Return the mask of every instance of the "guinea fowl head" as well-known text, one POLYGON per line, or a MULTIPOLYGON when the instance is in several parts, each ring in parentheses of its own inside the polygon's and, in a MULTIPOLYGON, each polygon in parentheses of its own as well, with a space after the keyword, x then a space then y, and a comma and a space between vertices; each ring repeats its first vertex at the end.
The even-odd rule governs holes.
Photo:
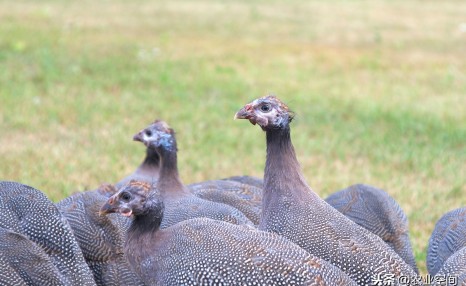
POLYGON ((235 119, 248 119, 253 125, 258 124, 264 130, 274 129, 278 129, 286 127, 292 121, 294 114, 289 110, 288 106, 278 99, 276 96, 269 95, 257 99, 247 104, 235 114, 235 119))
MULTIPOLYGON (((130 182, 121 188, 121 189, 108 199, 106 203, 101 207, 100 212, 101 215, 105 215, 111 213, 119 213, 124 216, 128 217, 134 215, 135 217, 142 216, 149 213, 158 213, 162 216, 164 206, 162 201, 158 192, 156 192, 152 184, 135 180, 131 180, 130 182)), ((109 185, 104 185, 100 188, 109 188, 109 185)))
POLYGON ((175 133, 173 129, 171 129, 167 123, 161 120, 157 120, 133 136, 133 140, 141 142, 148 147, 157 148, 161 148, 161 147, 170 151, 176 151, 176 146, 175 133))

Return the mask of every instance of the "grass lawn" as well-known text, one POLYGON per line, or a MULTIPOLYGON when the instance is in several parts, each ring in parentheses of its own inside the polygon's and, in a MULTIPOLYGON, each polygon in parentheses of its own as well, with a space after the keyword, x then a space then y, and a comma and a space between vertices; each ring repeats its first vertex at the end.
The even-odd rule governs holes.
POLYGON ((435 223, 443 213, 466 204, 466 6, 459 1, 235 1, 29 1, 0 1, 0 179, 23 182, 42 190, 54 201, 59 201, 77 190, 96 188, 101 182, 115 182, 135 169, 144 155, 144 146, 131 140, 132 135, 156 118, 164 119, 178 132, 179 168, 185 183, 241 174, 262 176, 265 160, 265 134, 245 121, 233 121, 234 113, 252 99, 273 92, 286 102, 298 114, 292 125, 292 138, 308 182, 322 197, 355 183, 366 183, 385 189, 398 201, 409 217, 412 242, 420 269, 425 274, 425 254, 428 240, 435 223))

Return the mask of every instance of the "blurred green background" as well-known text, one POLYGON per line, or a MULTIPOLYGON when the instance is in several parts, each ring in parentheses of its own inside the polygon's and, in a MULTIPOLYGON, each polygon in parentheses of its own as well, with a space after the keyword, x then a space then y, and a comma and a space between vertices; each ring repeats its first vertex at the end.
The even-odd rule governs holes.
POLYGON ((466 6, 463 1, 122 1, 30 1, 0 1, 0 179, 18 181, 41 189, 55 202, 78 190, 96 188, 101 182, 115 182, 135 169, 144 156, 144 146, 131 140, 131 136, 157 118, 165 119, 177 132, 179 144, 179 169, 185 183, 242 174, 262 176, 265 159, 265 136, 259 128, 244 121, 233 121, 234 112, 254 98, 273 92, 283 100, 298 114, 292 126, 292 139, 308 182, 322 197, 355 183, 366 183, 385 189, 398 201, 409 217, 412 242, 421 271, 425 273, 425 250, 434 224, 443 213, 466 204, 466 6))

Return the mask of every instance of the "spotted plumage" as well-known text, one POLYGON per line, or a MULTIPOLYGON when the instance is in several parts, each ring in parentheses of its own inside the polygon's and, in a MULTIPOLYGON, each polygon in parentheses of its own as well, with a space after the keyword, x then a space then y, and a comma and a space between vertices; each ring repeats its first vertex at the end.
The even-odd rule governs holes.
POLYGON ((179 177, 177 163, 177 146, 174 132, 164 121, 156 121, 134 136, 134 139, 140 141, 157 152, 161 161, 159 179, 157 183, 161 190, 161 194, 165 203, 165 216, 160 227, 164 228, 184 220, 197 217, 205 217, 237 224, 248 224, 252 225, 252 222, 239 210, 226 204, 205 200, 192 194, 188 188, 184 186, 179 177))
POLYGON ((0 227, 0 285, 7 285, 11 286, 16 285, 67 285, 68 281, 62 274, 54 264, 49 255, 38 245, 22 234, 0 227))
MULTIPOLYGON (((266 133, 267 151, 262 204, 262 214, 259 228, 266 231, 278 233, 294 242, 310 253, 326 260, 343 270, 360 285, 370 285, 378 275, 387 275, 416 277, 415 271, 408 265, 389 247, 376 235, 359 226, 329 205, 316 194, 307 184, 301 171, 291 140, 289 124, 293 118, 293 114, 289 112, 289 108, 277 98, 273 96, 267 96, 256 100, 247 105, 236 113, 235 118, 242 119, 247 119, 253 124, 258 124, 266 133)), ((418 285, 415 281, 410 285, 418 285)))
POLYGON ((380 189, 370 186, 361 184, 357 184, 332 194, 326 200, 326 202, 350 219, 362 227, 377 235, 394 250, 399 254, 401 258, 413 268, 418 273, 417 267, 409 238, 409 232, 408 219, 399 205, 388 193, 380 189))
POLYGON ((135 218, 129 230, 125 248, 130 264, 147 285, 356 285, 346 274, 325 261, 312 256, 288 240, 273 233, 262 232, 245 225, 236 225, 206 218, 198 218, 183 221, 164 229, 159 229, 164 213, 163 196, 149 184, 132 181, 111 198, 101 209, 102 214, 117 212, 125 216, 130 215, 135 218))
POLYGON ((258 225, 261 211, 261 205, 262 189, 250 184, 244 184, 237 181, 229 180, 212 180, 210 181, 205 181, 188 185, 187 187, 192 193, 198 197, 206 200, 225 204, 234 207, 244 214, 254 225, 258 225))
POLYGON ((442 279, 446 278, 451 282, 445 285, 449 286, 466 286, 466 246, 465 246, 454 253, 445 261, 436 274, 436 276, 442 279))
POLYGON ((232 176, 230 177, 225 178, 222 180, 232 181, 236 181, 243 184, 253 186, 258 188, 261 189, 263 188, 263 179, 257 177, 247 176, 232 176))
POLYGON ((448 212, 441 217, 436 224, 433 232, 429 240, 429 245, 427 251, 426 263, 428 271, 431 275, 435 275, 442 266, 445 261, 454 253, 464 247, 466 247, 466 207, 462 207, 448 212))
POLYGON ((17 273, 1 271, 1 280, 7 279, 10 274, 12 279, 16 279, 18 275, 29 285, 95 285, 91 272, 86 264, 80 249, 67 222, 52 202, 40 191, 28 186, 19 183, 2 181, 0 185, 0 227, 4 230, 2 234, 4 239, 0 239, 3 255, 0 264, 11 258, 9 267, 15 269, 17 273), (17 265, 22 268, 16 268, 14 256, 24 262, 17 265), (10 254, 5 255, 6 248, 10 244, 13 248, 8 249, 10 254), (29 264, 33 259, 44 263, 29 264), (42 279, 49 279, 47 283, 42 279))

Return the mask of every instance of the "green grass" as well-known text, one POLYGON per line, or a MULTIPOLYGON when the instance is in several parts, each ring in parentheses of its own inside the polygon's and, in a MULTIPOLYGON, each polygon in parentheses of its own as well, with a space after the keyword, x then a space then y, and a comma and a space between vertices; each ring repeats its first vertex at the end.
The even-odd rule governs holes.
POLYGON ((278 94, 297 113, 292 135, 299 159, 309 183, 322 197, 354 183, 363 182, 386 189, 400 204, 410 219, 411 238, 421 271, 425 273, 425 252, 430 234, 436 221, 443 213, 466 204, 466 33, 464 29, 466 6, 455 1, 199 1, 46 1, 0 1, 0 179, 17 181, 37 187, 56 202, 77 190, 94 188, 103 182, 114 182, 133 171, 143 158, 143 145, 131 141, 132 135, 156 118, 165 119, 178 132, 180 171, 185 183, 240 174, 262 176, 265 158, 265 141, 263 132, 244 121, 232 121, 234 113, 248 101, 268 93, 278 94))

